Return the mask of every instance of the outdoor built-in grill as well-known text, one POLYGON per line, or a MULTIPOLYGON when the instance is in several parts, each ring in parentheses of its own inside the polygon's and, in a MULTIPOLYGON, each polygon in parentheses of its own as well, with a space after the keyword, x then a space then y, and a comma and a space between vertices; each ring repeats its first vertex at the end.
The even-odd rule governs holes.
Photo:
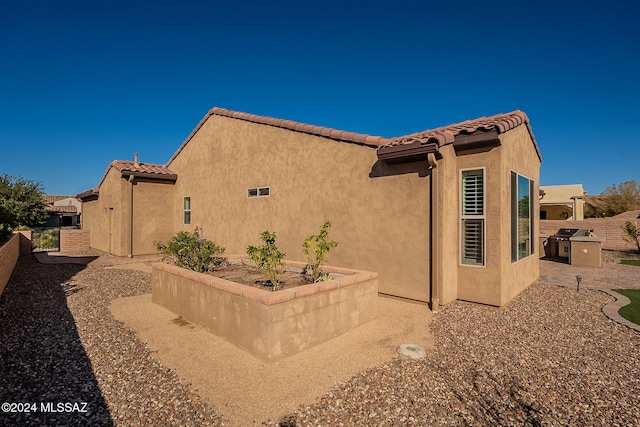
POLYGON ((562 228, 557 231, 554 235, 550 236, 550 242, 554 247, 556 256, 567 258, 571 257, 570 256, 570 238, 575 237, 583 237, 590 236, 593 230, 584 229, 566 228, 562 228))

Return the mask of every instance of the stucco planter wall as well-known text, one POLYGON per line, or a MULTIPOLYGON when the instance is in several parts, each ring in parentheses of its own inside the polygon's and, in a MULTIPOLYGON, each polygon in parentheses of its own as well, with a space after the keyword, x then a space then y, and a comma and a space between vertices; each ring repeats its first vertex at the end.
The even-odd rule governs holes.
MULTIPOLYGON (((323 271, 339 275, 331 280, 273 292, 237 283, 163 263, 155 263, 152 267, 152 301, 228 340, 265 361, 274 361, 291 355, 340 335, 377 317, 378 273, 327 266, 323 266, 323 271)), ((305 263, 286 261, 287 269, 300 272, 305 263)), ((248 262, 247 257, 228 257, 231 262, 248 262)))

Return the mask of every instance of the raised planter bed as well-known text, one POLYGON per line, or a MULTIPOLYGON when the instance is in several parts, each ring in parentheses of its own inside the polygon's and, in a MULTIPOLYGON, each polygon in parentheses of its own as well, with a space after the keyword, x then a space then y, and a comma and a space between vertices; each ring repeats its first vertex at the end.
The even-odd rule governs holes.
MULTIPOLYGON (((334 276, 331 280, 287 289, 275 292, 233 282, 206 274, 195 272, 165 263, 154 263, 152 267, 152 301, 222 337, 266 361, 274 361, 291 355, 340 335, 362 324, 372 320, 377 316, 377 298, 378 288, 377 273, 329 266, 322 266, 324 271, 334 276)), ((306 263, 285 261, 288 270, 300 272, 306 263)), ((250 263, 245 256, 227 257, 230 262, 250 263)))

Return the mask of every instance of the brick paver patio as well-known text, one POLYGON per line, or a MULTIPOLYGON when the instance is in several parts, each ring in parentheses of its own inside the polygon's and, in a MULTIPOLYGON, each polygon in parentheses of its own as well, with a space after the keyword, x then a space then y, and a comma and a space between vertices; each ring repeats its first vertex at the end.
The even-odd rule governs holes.
POLYGON ((582 277, 580 288, 599 289, 640 289, 640 267, 611 263, 603 263, 602 268, 584 267, 575 267, 565 263, 550 260, 540 259, 540 281, 545 283, 568 287, 576 287, 577 283, 576 276, 582 277))

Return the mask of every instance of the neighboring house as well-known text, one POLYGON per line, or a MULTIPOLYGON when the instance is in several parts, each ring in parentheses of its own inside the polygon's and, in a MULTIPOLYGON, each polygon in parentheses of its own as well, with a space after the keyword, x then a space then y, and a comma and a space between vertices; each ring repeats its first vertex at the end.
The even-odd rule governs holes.
POLYGON ((431 303, 435 307, 460 299, 501 307, 539 278, 537 248, 540 153, 525 113, 516 111, 390 139, 214 108, 205 116, 164 166, 141 162, 116 160, 109 165, 97 188, 77 195, 83 202, 83 229, 90 230, 92 247, 118 255, 132 256, 156 252, 154 241, 165 241, 179 231, 199 229, 202 236, 226 247, 228 254, 245 253, 247 245, 259 243, 259 234, 265 230, 277 232, 277 243, 288 259, 304 261, 301 245, 307 236, 317 233, 324 220, 332 221, 330 237, 340 244, 327 258, 330 264, 379 272, 379 293, 431 303))
POLYGON ((42 195, 45 202, 45 208, 49 215, 46 223, 46 227, 76 227, 80 226, 80 218, 82 210, 82 204, 80 200, 73 196, 42 195))
POLYGON ((586 193, 581 184, 575 184, 571 185, 540 186, 540 219, 557 220, 565 220, 580 221, 584 219, 584 206, 586 193))

